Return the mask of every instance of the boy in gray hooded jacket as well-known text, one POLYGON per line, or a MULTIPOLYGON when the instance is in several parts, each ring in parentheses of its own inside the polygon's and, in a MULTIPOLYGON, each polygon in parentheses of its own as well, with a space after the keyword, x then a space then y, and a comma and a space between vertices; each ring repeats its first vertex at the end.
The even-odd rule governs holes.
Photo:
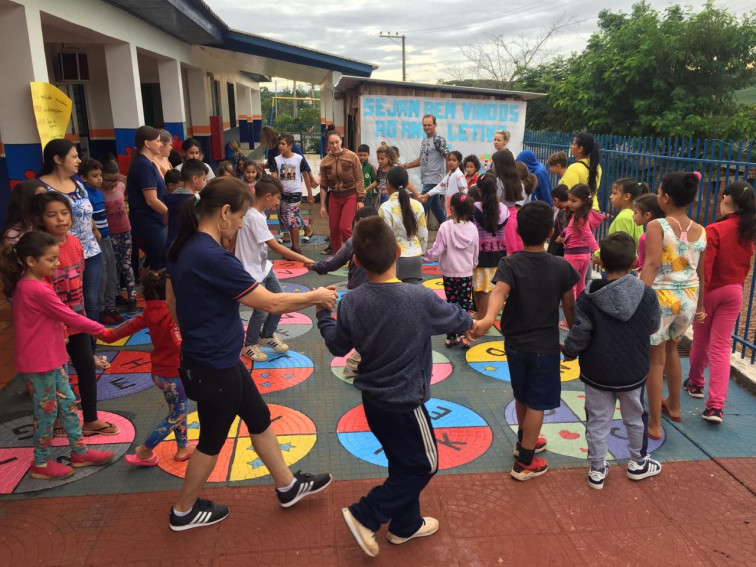
POLYGON ((628 447, 631 458, 627 468, 627 476, 633 480, 639 480, 661 473, 661 465, 649 457, 647 450, 647 415, 643 405, 643 391, 649 367, 649 337, 658 329, 660 322, 660 310, 655 292, 629 273, 635 261, 635 243, 627 233, 615 232, 601 241, 600 257, 608 276, 608 280, 596 280, 578 299, 575 311, 575 322, 566 339, 563 349, 566 361, 579 357, 580 378, 585 384, 586 437, 591 468, 588 481, 592 488, 601 489, 608 472, 606 439, 610 430, 617 400, 619 401, 622 419, 627 431, 628 447))

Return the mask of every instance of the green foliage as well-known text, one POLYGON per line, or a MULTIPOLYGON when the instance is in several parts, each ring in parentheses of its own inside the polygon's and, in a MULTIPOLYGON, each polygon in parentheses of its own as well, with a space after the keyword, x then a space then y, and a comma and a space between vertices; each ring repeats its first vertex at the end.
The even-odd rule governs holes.
MULTIPOLYGON (((274 112, 274 127, 280 131, 288 131, 309 130, 313 128, 315 124, 320 125, 320 101, 297 101, 297 113, 294 112, 294 100, 278 100, 276 104, 277 116, 274 112), (278 123, 297 127, 291 128, 279 128, 278 123)), ((313 97, 313 91, 307 86, 297 87, 295 96, 289 87, 280 90, 276 93, 263 86, 260 90, 262 121, 267 124, 270 119, 274 96, 285 97, 297 96, 302 98, 313 97)), ((314 91, 314 98, 319 98, 319 88, 314 91)))
POLYGON ((674 4, 661 14, 642 1, 633 6, 630 14, 616 13, 604 10, 599 13, 599 31, 593 34, 583 52, 569 59, 541 65, 524 73, 517 88, 549 93, 548 101, 529 103, 527 127, 537 129, 582 130, 639 135, 714 138, 752 138, 756 129, 756 105, 739 103, 734 96, 735 91, 752 85, 756 74, 756 14, 738 18, 708 3, 699 13, 674 4))

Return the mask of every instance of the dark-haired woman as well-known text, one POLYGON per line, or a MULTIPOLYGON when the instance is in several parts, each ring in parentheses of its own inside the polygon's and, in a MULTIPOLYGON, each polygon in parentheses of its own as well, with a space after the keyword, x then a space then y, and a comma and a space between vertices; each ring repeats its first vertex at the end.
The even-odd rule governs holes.
POLYGON ((593 197, 593 210, 600 210, 597 194, 601 179, 602 171, 600 164, 600 153, 599 146, 592 135, 588 133, 578 133, 570 146, 570 152, 577 161, 569 166, 559 184, 564 184, 569 189, 578 184, 584 184, 588 186, 593 197))
POLYGON ((238 313, 238 303, 272 313, 292 312, 315 305, 334 308, 337 295, 334 289, 319 288, 306 293, 271 293, 258 284, 246 271, 238 259, 222 247, 221 240, 233 237, 241 227, 252 198, 246 183, 234 177, 223 177, 212 180, 195 199, 188 200, 182 207, 179 232, 169 252, 168 281, 166 288, 166 301, 182 335, 180 376, 187 396, 196 401, 200 425, 199 442, 189 462, 179 497, 170 514, 169 526, 176 531, 213 524, 226 518, 229 508, 197 497, 212 471, 232 425, 237 416, 245 423, 257 455, 273 477, 280 505, 287 508, 302 498, 325 488, 330 483, 331 475, 292 474, 283 458, 276 435, 271 426, 270 412, 243 363, 239 359, 244 339, 244 332, 238 313))
POLYGON ((150 126, 141 126, 135 134, 135 144, 136 154, 129 169, 126 188, 129 206, 129 217, 133 244, 132 265, 136 275, 139 269, 139 248, 144 249, 149 267, 156 271, 166 267, 166 251, 165 216, 168 210, 163 201, 166 191, 164 180, 154 162, 160 158, 163 147, 160 131, 150 126))

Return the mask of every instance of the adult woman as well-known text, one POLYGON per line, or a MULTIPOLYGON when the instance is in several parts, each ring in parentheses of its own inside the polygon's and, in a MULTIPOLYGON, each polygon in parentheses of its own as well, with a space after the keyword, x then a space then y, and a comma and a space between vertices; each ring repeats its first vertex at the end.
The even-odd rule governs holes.
POLYGON ((270 293, 256 282, 244 269, 238 259, 221 246, 221 241, 234 236, 241 227, 252 198, 248 186, 234 176, 214 179, 198 195, 199 199, 191 199, 183 205, 178 236, 170 250, 168 272, 170 276, 166 291, 166 302, 182 333, 182 382, 188 397, 196 401, 200 425, 199 442, 190 460, 179 497, 170 515, 170 527, 174 530, 183 530, 219 522, 228 515, 228 507, 196 498, 214 467, 231 425, 238 415, 245 423, 257 454, 274 479, 280 504, 286 508, 307 495, 323 489, 332 480, 329 474, 318 475, 292 474, 283 459, 276 435, 270 425, 270 413, 244 365, 239 361, 244 335, 238 312, 238 303, 273 313, 286 313, 318 304, 333 308, 338 294, 332 289, 319 288, 307 293, 270 293))
POLYGON ((149 126, 140 126, 135 135, 135 146, 137 154, 133 159, 127 177, 127 190, 133 247, 132 264, 136 273, 139 267, 139 247, 145 251, 150 268, 155 271, 165 268, 166 260, 166 240, 164 219, 168 209, 163 202, 166 191, 164 180, 154 162, 162 156, 163 146, 159 130, 149 126))
MULTIPOLYGON (((196 159, 203 161, 203 155, 200 143, 195 138, 186 138, 182 143, 182 148, 183 160, 186 161, 190 159, 196 159)), ((206 180, 209 181, 215 177, 215 174, 211 167, 206 164, 207 170, 207 175, 206 180)), ((182 169, 183 163, 174 168, 180 171, 182 169)))
POLYGON ((560 181, 570 189, 580 183, 588 185, 593 197, 593 209, 600 210, 597 195, 598 188, 600 184, 602 172, 600 164, 600 154, 599 147, 590 133, 578 133, 570 146, 570 151, 577 161, 569 166, 560 181))
POLYGON ((509 141, 511 136, 510 132, 506 130, 499 130, 494 133, 493 143, 495 151, 501 150, 505 148, 509 141))
MULTIPOLYGON (((362 208, 365 192, 359 158, 354 152, 342 147, 341 135, 336 131, 330 131, 327 140, 328 155, 320 162, 320 188, 321 192, 330 191, 328 216, 329 222, 330 239, 334 255, 338 251, 343 243, 352 236, 352 225, 357 208, 362 208)), ((321 199, 320 217, 325 218, 325 205, 321 199)))
POLYGON ((516 160, 523 163, 527 167, 529 172, 535 175, 538 181, 536 188, 533 195, 534 199, 546 202, 550 205, 554 205, 551 196, 552 185, 549 173, 546 168, 538 159, 534 153, 530 150, 525 150, 519 153, 516 160))
POLYGON ((154 161, 154 162, 163 178, 168 170, 174 169, 169 159, 169 156, 172 150, 173 139, 170 133, 164 129, 160 129, 159 132, 160 140, 162 144, 161 152, 154 161))

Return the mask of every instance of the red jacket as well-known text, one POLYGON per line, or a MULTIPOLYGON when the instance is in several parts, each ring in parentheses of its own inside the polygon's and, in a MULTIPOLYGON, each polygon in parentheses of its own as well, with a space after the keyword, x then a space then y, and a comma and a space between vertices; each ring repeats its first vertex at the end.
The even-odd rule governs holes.
POLYGON ((751 241, 741 242, 738 237, 738 228, 740 220, 740 215, 733 214, 720 221, 706 226, 707 244, 705 255, 705 288, 706 292, 728 285, 735 284, 742 286, 750 270, 752 257, 754 253, 754 243, 751 241))
POLYGON ((149 328, 153 349, 151 356, 152 374, 164 377, 177 377, 179 373, 181 336, 171 317, 164 300, 148 300, 142 313, 132 318, 113 329, 107 329, 102 337, 105 342, 112 343, 126 336, 131 335, 144 328, 149 328))

